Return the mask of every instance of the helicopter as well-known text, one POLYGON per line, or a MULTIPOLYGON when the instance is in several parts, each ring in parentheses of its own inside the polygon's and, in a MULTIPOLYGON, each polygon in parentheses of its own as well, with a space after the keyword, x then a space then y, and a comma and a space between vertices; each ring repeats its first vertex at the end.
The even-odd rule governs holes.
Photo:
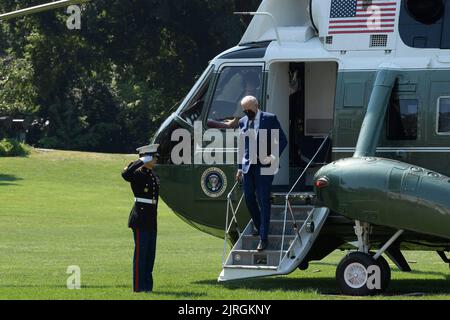
MULTIPOLYGON (((337 267, 336 278, 341 293, 352 295, 368 295, 384 293, 392 277, 385 255, 403 272, 412 270, 401 251, 410 250, 436 251, 445 263, 450 263, 445 253, 450 251, 449 210, 450 165, 448 153, 450 149, 450 0, 263 0, 257 11, 236 14, 254 16, 239 44, 214 58, 175 112, 168 117, 151 141, 160 145, 161 157, 157 169, 162 180, 161 197, 176 215, 195 228, 224 240, 222 271, 218 279, 222 282, 235 280, 288 274, 298 269, 307 270, 309 262, 321 260, 336 250, 349 250, 337 267), (249 94, 259 98, 262 110, 276 114, 289 139, 289 147, 280 158, 280 168, 273 185, 270 245, 264 252, 255 251, 257 240, 251 233, 250 215, 243 204, 242 186, 233 180, 237 169, 238 142, 228 123, 243 116, 239 107, 240 99, 249 94), (180 129, 192 135, 185 136, 190 146, 182 156, 196 160, 173 163, 173 153, 179 142, 176 134, 180 129), (211 136, 227 141, 222 147, 211 142, 211 136)), ((0 15, 0 21, 85 2, 89 0, 62 0, 0 15)))
POLYGON ((176 110, 164 122, 150 141, 160 145, 160 157, 157 169, 161 179, 161 197, 174 213, 187 223, 203 232, 224 239, 222 266, 219 282, 288 274, 298 269, 306 271, 310 262, 322 260, 336 250, 348 251, 338 265, 336 271, 337 286, 342 294, 362 296, 384 293, 391 281, 391 271, 385 255, 403 272, 412 271, 402 252, 407 250, 436 251, 447 265, 450 261, 446 254, 450 248, 450 80, 450 0, 263 0, 256 12, 239 12, 253 18, 238 45, 215 56, 176 110), (258 98, 262 110, 275 114, 288 138, 289 146, 280 158, 280 167, 272 185, 269 247, 263 252, 256 251, 257 238, 253 236, 249 213, 243 202, 243 187, 234 179, 237 169, 238 140, 230 133, 232 122, 244 116, 239 106, 240 99, 250 94, 258 98), (193 158, 199 161, 173 161, 174 150, 181 153, 183 159, 193 158), (191 147, 181 150, 177 147, 181 139, 191 147), (202 161, 206 156, 228 161, 202 161), (216 139, 226 141, 222 145, 212 143, 216 139))

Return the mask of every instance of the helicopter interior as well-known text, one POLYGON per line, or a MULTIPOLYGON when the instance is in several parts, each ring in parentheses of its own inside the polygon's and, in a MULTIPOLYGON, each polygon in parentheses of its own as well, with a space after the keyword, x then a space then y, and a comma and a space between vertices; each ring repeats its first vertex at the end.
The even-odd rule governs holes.
POLYGON ((337 66, 336 62, 279 62, 271 64, 269 74, 267 111, 276 114, 288 138, 289 146, 281 157, 279 174, 275 178, 274 184, 276 191, 285 191, 286 186, 292 186, 306 167, 310 164, 303 178, 295 191, 312 191, 312 179, 315 173, 324 165, 331 161, 332 151, 331 139, 328 139, 319 152, 318 151, 333 127, 334 105, 336 89, 337 66))

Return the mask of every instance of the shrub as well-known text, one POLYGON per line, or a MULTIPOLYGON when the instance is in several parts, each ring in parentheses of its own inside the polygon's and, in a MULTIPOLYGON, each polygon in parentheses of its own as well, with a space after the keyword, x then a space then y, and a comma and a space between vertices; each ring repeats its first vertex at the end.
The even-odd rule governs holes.
POLYGON ((26 144, 18 142, 17 140, 11 139, 4 139, 0 141, 0 156, 8 157, 23 156, 27 156, 30 152, 30 148, 26 144))

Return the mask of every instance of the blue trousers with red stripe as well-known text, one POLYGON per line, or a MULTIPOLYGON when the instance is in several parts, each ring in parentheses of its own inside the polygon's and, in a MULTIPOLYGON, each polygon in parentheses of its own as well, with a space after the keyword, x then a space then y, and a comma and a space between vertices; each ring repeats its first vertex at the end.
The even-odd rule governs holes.
POLYGON ((152 230, 137 229, 133 229, 135 247, 133 263, 133 288, 134 292, 149 292, 153 290, 153 278, 152 274, 155 260, 156 246, 157 232, 152 230))

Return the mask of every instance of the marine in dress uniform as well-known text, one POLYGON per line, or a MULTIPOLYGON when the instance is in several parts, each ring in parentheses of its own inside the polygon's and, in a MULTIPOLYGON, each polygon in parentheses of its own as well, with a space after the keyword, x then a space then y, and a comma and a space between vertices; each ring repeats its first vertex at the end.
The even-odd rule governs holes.
POLYGON ((157 153, 158 145, 150 145, 136 149, 139 153, 139 159, 129 164, 122 172, 122 176, 126 181, 130 182, 134 196, 135 203, 130 213, 128 225, 133 231, 135 247, 133 262, 133 290, 136 292, 151 292, 153 288, 153 278, 152 274, 155 260, 157 232, 157 211, 159 192, 159 177, 152 171, 153 167, 156 163, 159 154, 157 153))

